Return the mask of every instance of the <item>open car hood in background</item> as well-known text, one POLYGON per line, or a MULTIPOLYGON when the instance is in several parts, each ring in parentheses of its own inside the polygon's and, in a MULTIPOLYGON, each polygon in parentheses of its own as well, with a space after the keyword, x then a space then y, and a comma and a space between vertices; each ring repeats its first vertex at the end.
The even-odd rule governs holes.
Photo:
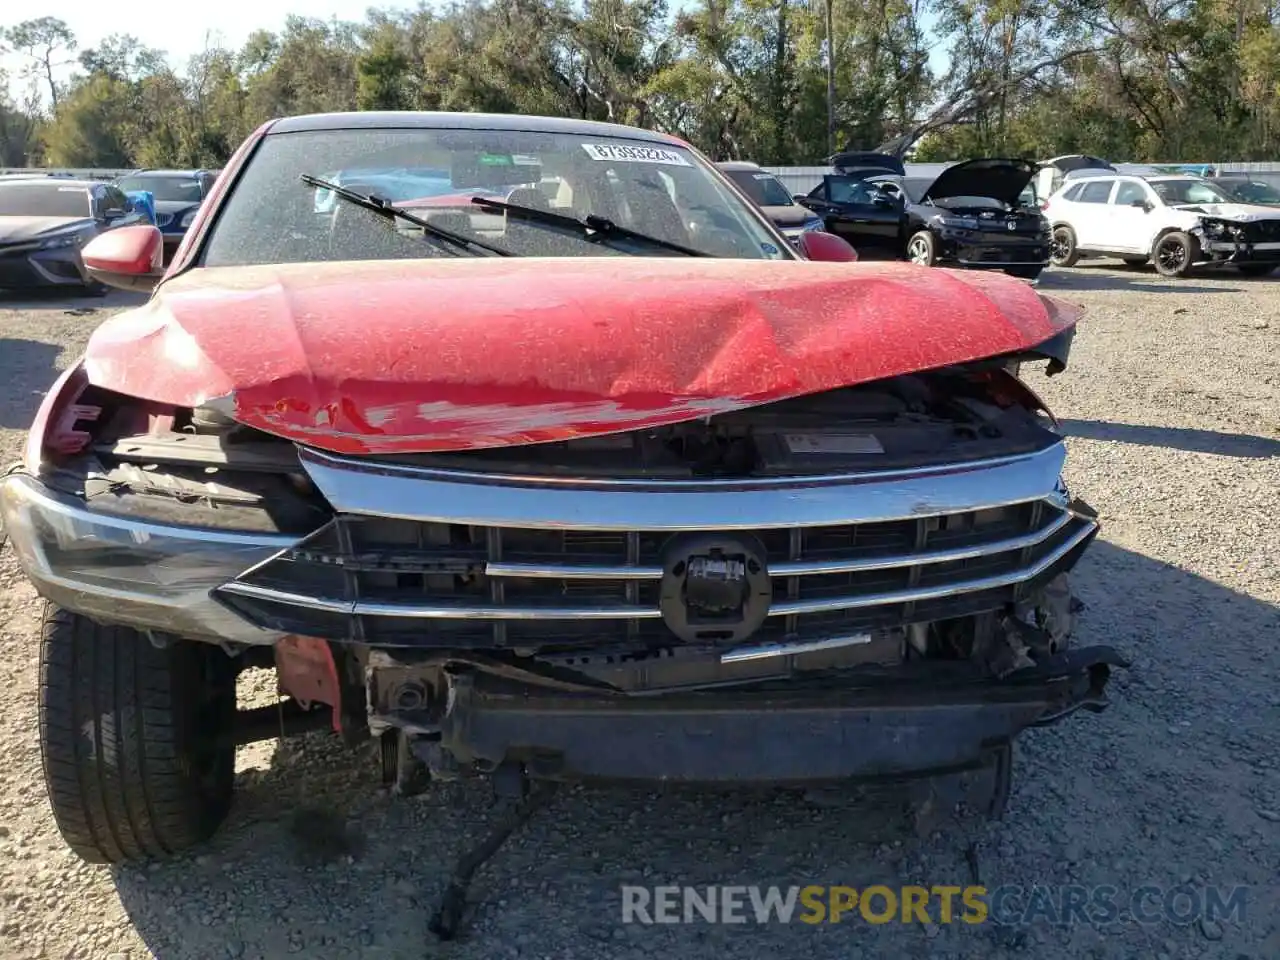
POLYGON ((945 169, 933 182, 921 197, 921 201, 944 199, 952 197, 978 197, 991 198, 1012 206, 1017 204, 1019 196, 1035 175, 1038 166, 1033 162, 1021 159, 983 158, 961 162, 945 169))
POLYGON ((882 152, 841 152, 827 159, 837 174, 848 174, 865 171, 867 176, 883 173, 905 176, 905 167, 900 157, 882 152))
POLYGON ((1041 166, 1053 166, 1065 173, 1088 170, 1115 171, 1116 168, 1104 159, 1090 155, 1077 154, 1059 156, 1042 162, 1041 166))
POLYGON ((680 258, 597 257, 553 259, 457 258, 194 269, 160 285, 147 305, 107 320, 89 341, 84 365, 91 383, 132 396, 186 408, 213 402, 244 424, 339 454, 428 452, 529 444, 671 424, 787 398, 979 359, 1038 351, 1059 358, 1082 311, 1042 295, 1026 284, 1002 275, 920 268, 907 264, 837 264, 680 258))

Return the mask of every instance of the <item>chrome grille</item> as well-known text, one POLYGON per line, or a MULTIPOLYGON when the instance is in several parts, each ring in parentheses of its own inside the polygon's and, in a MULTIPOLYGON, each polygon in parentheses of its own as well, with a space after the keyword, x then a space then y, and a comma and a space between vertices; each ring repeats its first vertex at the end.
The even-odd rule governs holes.
MULTIPOLYGON (((657 646, 678 642, 662 621, 658 603, 662 550, 673 533, 669 530, 542 529, 342 514, 304 542, 220 588, 221 598, 257 623, 300 633, 392 645, 464 647, 572 647, 621 639, 657 646)), ((915 518, 802 527, 767 527, 748 530, 766 548, 773 593, 766 626, 752 639, 764 641, 834 636, 997 609, 1057 572, 1095 532, 1097 525, 1054 497, 915 518)))

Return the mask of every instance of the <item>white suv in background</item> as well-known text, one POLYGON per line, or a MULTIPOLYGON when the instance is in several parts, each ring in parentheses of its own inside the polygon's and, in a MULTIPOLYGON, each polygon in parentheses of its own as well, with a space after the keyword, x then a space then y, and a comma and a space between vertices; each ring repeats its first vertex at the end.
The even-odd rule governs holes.
POLYGON ((1233 202, 1218 186, 1195 176, 1140 176, 1101 172, 1069 179, 1044 204, 1043 211, 1053 227, 1051 255, 1054 266, 1070 267, 1083 257, 1100 256, 1117 257, 1134 266, 1152 261, 1161 276, 1182 277, 1196 265, 1231 264, 1247 275, 1268 275, 1280 262, 1280 209, 1233 202))

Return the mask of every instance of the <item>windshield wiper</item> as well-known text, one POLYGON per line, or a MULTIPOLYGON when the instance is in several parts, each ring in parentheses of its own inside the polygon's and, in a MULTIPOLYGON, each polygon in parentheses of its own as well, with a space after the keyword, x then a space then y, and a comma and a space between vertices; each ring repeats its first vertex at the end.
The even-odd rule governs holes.
POLYGON ((595 243, 607 241, 612 238, 631 240, 638 243, 672 251, 686 256, 705 257, 714 255, 670 241, 623 227, 606 218, 590 215, 580 219, 572 216, 478 196, 472 198, 471 203, 486 209, 505 212, 508 216, 530 222, 564 228, 582 236, 585 241, 595 243))
POLYGON ((425 234, 459 248, 469 250, 481 249, 498 256, 516 256, 513 252, 442 228, 376 195, 368 195, 353 191, 327 180, 308 174, 303 174, 298 178, 307 185, 328 190, 339 198, 389 219, 400 219, 421 228, 425 234))

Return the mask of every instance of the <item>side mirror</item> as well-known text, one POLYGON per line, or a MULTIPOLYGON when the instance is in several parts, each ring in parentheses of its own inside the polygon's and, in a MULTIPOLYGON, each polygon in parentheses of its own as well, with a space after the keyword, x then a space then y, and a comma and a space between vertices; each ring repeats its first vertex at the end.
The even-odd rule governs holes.
POLYGON ((100 235, 88 243, 81 251, 82 262, 91 277, 109 286, 128 290, 150 292, 164 275, 162 234, 156 226, 147 224, 122 227, 100 235))
POLYGON ((1138 208, 1142 208, 1145 212, 1150 212, 1153 206, 1149 200, 1143 199, 1140 199, 1131 201, 1130 206, 1138 208))
POLYGON ((853 246, 837 235, 822 231, 810 230, 801 234, 798 240, 798 249, 804 258, 811 261, 826 262, 855 262, 859 258, 853 246))

